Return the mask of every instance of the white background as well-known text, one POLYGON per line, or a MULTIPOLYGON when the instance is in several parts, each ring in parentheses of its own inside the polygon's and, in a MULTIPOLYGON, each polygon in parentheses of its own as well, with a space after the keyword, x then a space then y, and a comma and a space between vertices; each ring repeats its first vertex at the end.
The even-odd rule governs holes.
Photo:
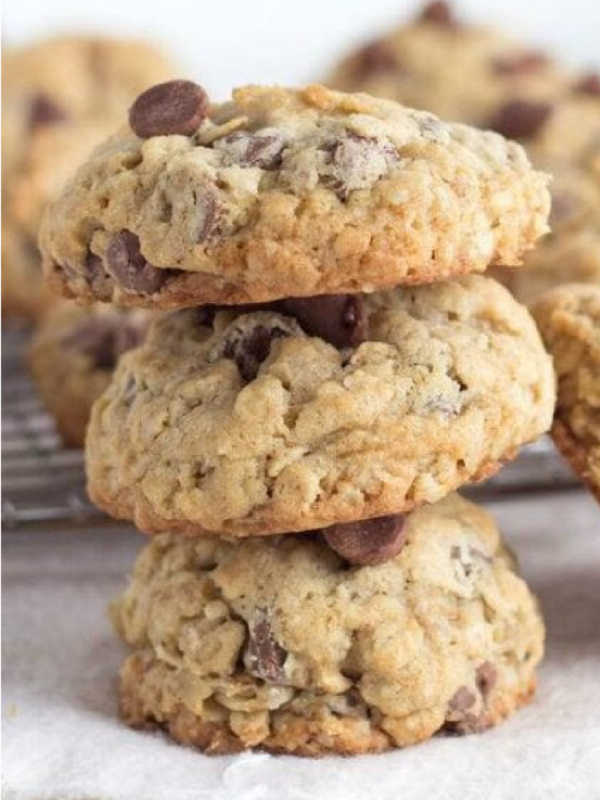
MULTIPOLYGON (((370 37, 386 27, 409 17, 420 4, 412 0, 239 0, 3 0, 3 42, 17 43, 62 30, 110 32, 122 35, 144 35, 161 42, 174 53, 184 71, 193 74, 217 97, 224 97, 232 86, 254 82, 298 83, 321 78, 333 60, 350 45, 370 37)), ((465 19, 495 22, 528 41, 536 42, 582 66, 600 66, 600 0, 456 0, 456 5, 465 19)))

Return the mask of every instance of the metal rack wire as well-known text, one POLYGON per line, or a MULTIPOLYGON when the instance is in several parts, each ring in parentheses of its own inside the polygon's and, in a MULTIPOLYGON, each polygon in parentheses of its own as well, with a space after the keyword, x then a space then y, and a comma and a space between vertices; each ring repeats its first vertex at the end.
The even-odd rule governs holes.
MULTIPOLYGON (((27 333, 23 329, 9 328, 3 331, 2 356, 2 522, 5 529, 66 527, 71 526, 86 528, 114 523, 90 503, 85 491, 85 479, 82 451, 64 449, 54 426, 53 420, 44 410, 36 395, 24 364, 27 333)), ((577 485, 573 475, 554 451, 548 438, 525 448, 520 457, 491 479, 466 491, 470 496, 480 499, 510 498, 517 493, 564 490, 577 485)))

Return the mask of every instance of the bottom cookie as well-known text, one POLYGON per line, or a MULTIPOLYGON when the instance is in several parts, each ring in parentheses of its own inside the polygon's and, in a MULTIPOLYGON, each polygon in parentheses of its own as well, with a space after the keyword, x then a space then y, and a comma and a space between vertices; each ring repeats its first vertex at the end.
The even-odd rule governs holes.
POLYGON ((404 543, 398 555, 379 565, 354 567, 329 548, 320 533, 249 539, 241 542, 162 535, 152 540, 139 557, 129 587, 112 609, 116 627, 133 650, 121 670, 120 699, 122 719, 134 727, 161 727, 179 742, 216 755, 251 748, 310 756, 371 753, 414 744, 441 732, 477 733, 499 722, 531 697, 535 688, 535 670, 543 651, 544 630, 537 606, 488 514, 456 495, 406 518, 404 543))

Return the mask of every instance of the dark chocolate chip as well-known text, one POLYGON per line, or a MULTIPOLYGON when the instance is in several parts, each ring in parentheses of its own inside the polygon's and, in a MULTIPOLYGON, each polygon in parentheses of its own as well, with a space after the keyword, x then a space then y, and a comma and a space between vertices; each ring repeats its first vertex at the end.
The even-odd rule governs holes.
POLYGON ((588 95, 595 97, 600 97, 600 74, 596 73, 591 73, 584 76, 575 84, 573 88, 575 92, 588 95))
POLYGON ((253 675, 270 683, 281 684, 285 679, 284 666, 287 654, 283 647, 275 640, 271 627, 269 617, 266 611, 259 611, 255 617, 248 625, 249 634, 244 659, 248 671, 253 675))
POLYGON ((545 53, 538 51, 530 51, 506 57, 500 57, 492 59, 492 68, 495 73, 500 75, 517 76, 532 74, 540 71, 550 64, 550 60, 545 53))
POLYGON ((256 167, 267 170, 274 169, 280 165, 282 160, 282 152, 285 146, 285 140, 282 135, 272 134, 255 134, 239 130, 219 140, 215 144, 216 148, 227 153, 231 158, 233 162, 243 166, 256 167))
POLYGON ((357 52, 354 69, 355 76, 358 78, 366 78, 370 76, 390 72, 396 72, 402 68, 395 54, 385 42, 380 40, 375 41, 366 45, 357 52))
POLYGON ((119 285, 127 290, 145 295, 151 295, 159 291, 173 271, 168 269, 159 269, 148 263, 141 253, 138 237, 130 231, 124 230, 113 236, 107 248, 106 255, 106 263, 108 271, 119 285))
POLYGON ((326 143, 321 148, 325 154, 326 170, 320 175, 325 185, 343 201, 347 199, 351 191, 368 187, 385 174, 392 165, 398 161, 398 153, 395 147, 387 140, 361 136, 349 131, 342 136, 326 143), (379 169, 374 173, 373 168, 376 163, 379 169))
POLYGON ((457 21, 452 9, 451 5, 443 0, 435 0, 424 6, 417 18, 419 21, 430 22, 442 26, 453 27, 457 25, 457 21))
POLYGON ((218 232, 222 208, 219 192, 214 185, 208 182, 204 182, 198 188, 196 195, 196 201, 198 205, 199 217, 196 240, 199 243, 206 241, 213 235, 218 232))
POLYGON ((452 712, 456 712, 461 713, 466 712, 476 704, 476 697, 466 686, 462 686, 456 692, 449 702, 449 710, 452 712))
POLYGON ((190 136, 195 132, 207 115, 209 107, 208 96, 202 87, 188 80, 174 80, 151 87, 136 99, 129 112, 129 125, 140 138, 176 134, 190 136))
POLYGON ((536 102, 525 100, 510 100, 499 109, 495 117, 490 120, 489 127, 508 138, 515 139, 529 138, 538 132, 552 113, 552 106, 544 102, 536 102))
POLYGON ((351 564, 356 565, 375 565, 380 564, 396 556, 401 550, 406 542, 408 532, 403 516, 395 515, 350 523, 343 523, 324 529, 323 534, 328 545, 343 558, 351 564))
POLYGON ((249 382, 255 379, 258 373, 260 366, 269 356, 272 344, 275 339, 294 334, 301 334, 301 330, 292 322, 282 317, 278 319, 259 318, 254 320, 246 316, 241 316, 234 321, 224 335, 223 343, 216 355, 234 360, 244 381, 249 382))
POLYGON ((29 117, 29 124, 31 129, 56 124, 68 120, 68 115, 64 109, 46 95, 42 93, 38 93, 31 101, 29 117))
POLYGON ((310 335, 318 336, 338 348, 355 347, 367 339, 368 333, 368 318, 366 313, 364 301, 361 295, 324 295, 315 297, 303 298, 290 298, 279 302, 282 311, 295 317, 303 329, 310 335))
POLYGON ((493 664, 489 661, 485 661, 476 669, 476 685, 485 701, 497 682, 497 671, 493 664))

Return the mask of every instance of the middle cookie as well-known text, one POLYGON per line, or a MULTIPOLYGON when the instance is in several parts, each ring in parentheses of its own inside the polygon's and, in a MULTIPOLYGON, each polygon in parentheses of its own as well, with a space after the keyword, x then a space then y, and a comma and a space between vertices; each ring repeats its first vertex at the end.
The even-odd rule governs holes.
POLYGON ((130 519, 147 532, 211 533, 246 536, 315 529, 335 523, 404 512, 420 504, 437 501, 461 485, 488 476, 521 445, 549 429, 554 405, 554 380, 550 362, 530 315, 504 288, 489 278, 471 276, 448 283, 372 294, 293 300, 258 310, 187 310, 157 319, 143 346, 122 358, 110 387, 94 406, 87 439, 87 466, 91 499, 115 517, 130 519))

